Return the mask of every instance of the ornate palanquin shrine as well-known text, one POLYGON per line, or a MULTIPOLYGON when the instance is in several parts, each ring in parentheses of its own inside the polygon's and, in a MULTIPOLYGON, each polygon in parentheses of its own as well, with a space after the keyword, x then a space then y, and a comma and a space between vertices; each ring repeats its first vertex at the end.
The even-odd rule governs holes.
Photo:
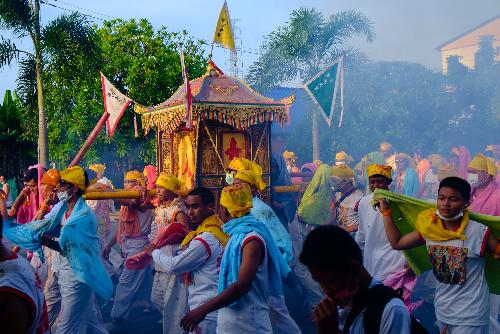
POLYGON ((225 75, 216 66, 209 63, 207 73, 201 77, 190 81, 192 96, 192 126, 188 129, 185 122, 186 116, 184 85, 180 87, 173 96, 164 102, 152 107, 135 106, 135 111, 141 115, 143 129, 147 132, 154 128, 157 135, 157 170, 178 176, 188 188, 203 186, 212 189, 218 204, 220 191, 225 184, 225 174, 229 163, 233 157, 242 157, 254 161, 263 167, 263 180, 268 186, 262 193, 263 200, 270 202, 270 156, 271 152, 270 141, 271 128, 270 123, 274 121, 284 125, 288 122, 288 112, 294 96, 278 101, 260 95, 239 79, 225 75))

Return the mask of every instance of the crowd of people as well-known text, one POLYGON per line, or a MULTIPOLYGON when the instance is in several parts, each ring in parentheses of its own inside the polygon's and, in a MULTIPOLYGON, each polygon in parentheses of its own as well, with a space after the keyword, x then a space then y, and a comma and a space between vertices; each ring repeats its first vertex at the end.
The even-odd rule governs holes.
POLYGON ((434 329, 425 327, 412 316, 421 303, 410 298, 417 276, 402 251, 424 246, 432 268, 436 325, 441 333, 499 333, 500 296, 490 293, 491 282, 486 274, 485 254, 499 260, 500 200, 499 179, 500 145, 489 145, 486 152, 472 156, 464 146, 453 147, 448 157, 435 154, 426 157, 395 152, 390 143, 383 142, 379 150, 368 154, 358 163, 344 151, 337 153, 332 166, 316 161, 298 167, 296 154, 288 151, 272 157, 270 164, 271 201, 267 204, 260 196, 266 188, 262 166, 243 158, 234 158, 227 167, 226 183, 216 203, 213 190, 202 187, 190 189, 174 175, 158 173, 153 166, 126 172, 123 188, 135 194, 132 199, 85 199, 85 193, 108 192, 115 188, 108 178, 104 164, 95 164, 86 169, 77 166, 61 170, 33 166, 24 173, 24 188, 16 195, 14 184, 1 175, 0 210, 2 221, 0 253, 0 304, 5 311, 0 316, 9 333, 119 333, 125 330, 124 324, 135 317, 134 309, 140 307, 146 312, 160 312, 163 333, 306 333, 312 318, 318 333, 424 333, 434 329), (384 191, 405 198, 418 198, 415 205, 436 204, 425 210, 419 205, 412 231, 400 231, 396 210, 384 191), (110 320, 105 322, 102 312, 107 305, 111 307, 110 320), (292 189, 294 184, 302 185, 303 193, 292 189))

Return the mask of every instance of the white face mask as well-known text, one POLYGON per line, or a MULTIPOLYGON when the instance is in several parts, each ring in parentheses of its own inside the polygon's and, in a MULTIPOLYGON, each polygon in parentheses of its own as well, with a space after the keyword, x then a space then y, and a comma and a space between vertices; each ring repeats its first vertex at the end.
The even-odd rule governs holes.
POLYGON ((59 201, 64 202, 68 200, 69 199, 69 195, 67 191, 63 191, 65 192, 57 192, 57 196, 59 200, 59 201))
POLYGON ((472 173, 468 173, 467 178, 468 183, 472 186, 473 185, 477 184, 479 180, 478 175, 479 174, 472 173))
POLYGON ((225 174, 225 180, 228 185, 232 185, 234 181, 234 174, 231 172, 225 174))
POLYGON ((440 214, 439 210, 436 210, 436 214, 441 220, 446 221, 454 221, 459 219, 463 217, 464 214, 463 211, 460 211, 455 217, 447 218, 440 214))
POLYGON ((335 192, 340 192, 340 190, 350 181, 348 180, 336 178, 332 178, 330 183, 332 191, 335 192))

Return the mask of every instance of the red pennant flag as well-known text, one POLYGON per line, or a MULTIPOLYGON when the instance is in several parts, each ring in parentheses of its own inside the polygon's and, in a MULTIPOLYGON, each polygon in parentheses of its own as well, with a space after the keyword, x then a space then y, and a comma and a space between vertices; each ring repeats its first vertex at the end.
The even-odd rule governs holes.
POLYGON ((109 113, 110 115, 106 123, 108 133, 110 138, 114 135, 117 125, 127 107, 131 103, 131 99, 123 94, 101 73, 101 78, 103 95, 104 105, 105 112, 109 113))
POLYGON ((180 58, 181 62, 183 79, 184 79, 185 100, 186 116, 186 127, 190 129, 192 122, 192 95, 189 78, 188 75, 185 64, 183 51, 181 45, 179 45, 180 58))

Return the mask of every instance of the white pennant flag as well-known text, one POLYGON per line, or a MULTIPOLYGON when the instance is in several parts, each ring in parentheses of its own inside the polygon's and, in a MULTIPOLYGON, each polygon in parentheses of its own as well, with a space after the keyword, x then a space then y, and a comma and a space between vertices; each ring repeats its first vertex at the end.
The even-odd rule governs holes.
POLYGON ((103 93, 104 107, 106 113, 107 111, 110 115, 106 123, 107 128, 110 138, 114 135, 117 125, 127 107, 131 103, 131 99, 124 95, 117 89, 113 85, 101 72, 102 89, 103 93))

